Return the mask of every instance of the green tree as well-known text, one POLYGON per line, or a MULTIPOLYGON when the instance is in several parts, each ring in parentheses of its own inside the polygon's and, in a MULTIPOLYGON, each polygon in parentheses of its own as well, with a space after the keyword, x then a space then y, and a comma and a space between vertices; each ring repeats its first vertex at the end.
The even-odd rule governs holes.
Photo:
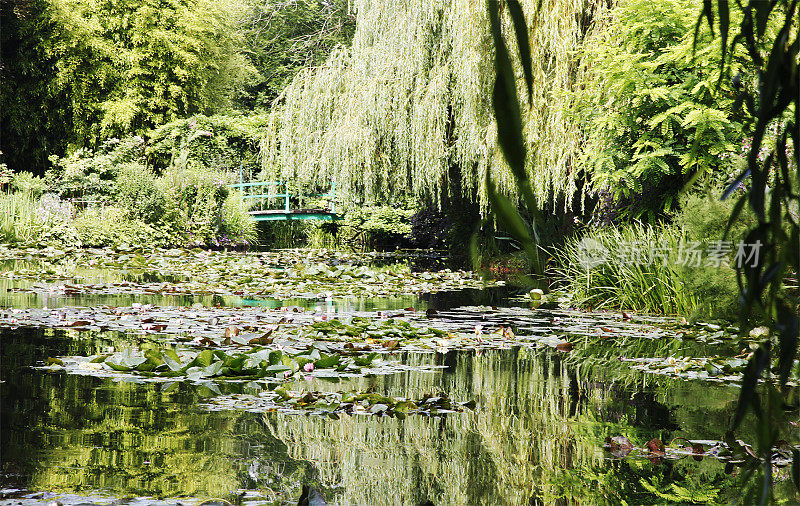
POLYGON ((141 133, 177 118, 198 113, 208 114, 229 108, 234 92, 254 72, 240 51, 241 40, 235 27, 242 10, 241 3, 203 0, 45 0, 11 9, 3 4, 3 84, 0 90, 3 150, 8 154, 9 164, 16 169, 44 169, 46 156, 85 147, 96 147, 102 139, 132 133, 141 133))
POLYGON ((252 4, 245 15, 241 28, 246 45, 248 59, 258 71, 258 76, 246 85, 239 96, 239 106, 248 109, 267 107, 272 102, 301 68, 318 65, 326 60, 331 50, 338 45, 349 46, 355 30, 355 15, 350 9, 348 0, 261 0, 261 2, 252 4))
POLYGON ((697 16, 696 2, 689 0, 666 0, 655 2, 644 0, 627 0, 610 12, 607 29, 600 30, 585 44, 587 68, 577 102, 587 135, 583 161, 593 192, 611 193, 613 205, 621 208, 624 216, 653 218, 677 204, 675 197, 687 183, 707 175, 732 172, 729 159, 723 154, 733 152, 743 137, 741 114, 730 114, 734 93, 729 83, 716 87, 720 73, 717 63, 720 56, 719 37, 713 37, 708 30, 702 30, 695 41, 693 34, 697 16))

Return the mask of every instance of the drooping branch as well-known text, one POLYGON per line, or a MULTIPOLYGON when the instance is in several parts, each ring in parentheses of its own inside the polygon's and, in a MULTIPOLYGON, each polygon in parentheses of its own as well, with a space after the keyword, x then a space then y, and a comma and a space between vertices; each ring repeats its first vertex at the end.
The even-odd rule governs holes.
MULTIPOLYGON (((485 206, 484 175, 490 170, 502 191, 515 194, 515 183, 497 147, 496 127, 491 107, 492 49, 484 3, 468 0, 356 0, 357 25, 351 49, 335 49, 324 66, 299 73, 274 104, 262 150, 265 177, 295 178, 304 184, 336 182, 337 188, 351 202, 384 200, 407 195, 441 195, 443 177, 454 164, 461 167, 463 191, 476 192, 485 206)), ((606 1, 550 0, 542 3, 540 20, 530 30, 531 57, 534 63, 532 99, 523 101, 525 130, 529 145, 526 167, 538 198, 545 203, 576 192, 576 176, 570 172, 580 148, 580 131, 568 113, 572 99, 571 88, 581 68, 577 49, 587 29, 587 14, 606 7, 606 1)), ((523 0, 522 9, 532 11, 536 0, 523 0)))

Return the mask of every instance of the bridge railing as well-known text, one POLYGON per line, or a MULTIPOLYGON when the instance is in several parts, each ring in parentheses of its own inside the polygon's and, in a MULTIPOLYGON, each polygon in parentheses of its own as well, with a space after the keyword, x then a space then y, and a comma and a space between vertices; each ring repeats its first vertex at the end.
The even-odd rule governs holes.
MULTIPOLYGON (((239 183, 229 185, 230 188, 240 189, 243 193, 242 198, 245 200, 260 199, 262 206, 271 199, 283 199, 283 210, 288 213, 291 209, 291 200, 292 196, 285 181, 257 181, 257 182, 239 183)), ((319 194, 297 195, 298 199, 311 198, 315 197, 329 200, 329 212, 336 213, 336 202, 335 181, 333 181, 329 192, 319 194)))
POLYGON ((245 200, 255 199, 259 199, 263 202, 273 198, 284 199, 284 209, 287 213, 290 209, 290 202, 291 196, 285 183, 278 181, 258 181, 260 182, 238 183, 230 185, 228 187, 241 189, 243 194, 242 198, 245 200), (278 192, 282 186, 284 192, 278 192), (275 191, 270 191, 273 187, 275 191), (249 193, 254 191, 257 193, 249 193))

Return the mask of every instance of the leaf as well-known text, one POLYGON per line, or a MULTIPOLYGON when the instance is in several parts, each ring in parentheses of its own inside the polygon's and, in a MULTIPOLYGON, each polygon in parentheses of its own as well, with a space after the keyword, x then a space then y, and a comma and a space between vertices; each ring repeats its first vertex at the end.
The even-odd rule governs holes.
POLYGON ((213 351, 207 349, 200 352, 195 358, 192 363, 199 366, 205 367, 210 366, 212 362, 214 357, 213 351))
POLYGON ((181 372, 184 368, 180 361, 177 357, 174 359, 165 352, 163 355, 163 359, 165 363, 171 371, 177 372, 181 372))
POLYGON ((267 345, 273 343, 274 338, 269 337, 272 332, 268 332, 259 337, 253 338, 248 341, 248 344, 255 345, 267 345))
POLYGON ((280 398, 282 400, 286 400, 290 398, 291 397, 287 391, 284 387, 276 387, 274 391, 280 398))
POLYGON ((379 355, 375 352, 354 358, 354 363, 359 366, 369 366, 375 359, 379 355))
POLYGON ((487 196, 491 206, 501 226, 517 240, 521 243, 525 251, 526 255, 534 264, 534 272, 541 273, 539 258, 535 243, 531 235, 531 231, 528 225, 523 219, 516 208, 507 197, 498 193, 496 187, 487 174, 486 184, 487 196))
POLYGON ((773 0, 765 0, 761 1, 751 2, 750 5, 755 7, 756 16, 756 33, 759 38, 764 34, 768 21, 770 12, 777 2, 773 0))
POLYGON ((314 367, 323 369, 328 368, 332 368, 339 364, 341 358, 337 355, 332 355, 324 356, 314 362, 314 367))
POLYGON ((746 169, 728 186, 721 196, 721 200, 726 200, 739 186, 744 180, 751 175, 751 169, 746 169))
POLYGON ((743 375, 739 399, 737 403, 732 429, 736 429, 741 422, 747 410, 754 401, 756 385, 768 363, 768 357, 763 347, 759 347, 748 362, 743 375))
POLYGON ((611 437, 606 437, 606 442, 605 449, 618 458, 626 457, 633 449, 633 444, 624 436, 615 436, 611 437))
POLYGON ((493 105, 498 131, 498 144, 512 171, 518 179, 528 180, 524 170, 526 151, 523 136, 521 113, 517 96, 515 78, 511 61, 503 36, 499 13, 499 3, 495 0, 486 0, 487 7, 495 50, 495 81, 492 96, 493 105))
POLYGON ((522 9, 518 0, 510 0, 507 4, 513 24, 517 42, 518 49, 520 53, 520 61, 527 88, 529 102, 532 97, 533 81, 532 63, 531 58, 527 24, 522 9))
POLYGON ((797 353, 798 335, 798 316, 784 303, 780 303, 777 309, 777 321, 776 326, 779 332, 779 380, 781 386, 785 385, 788 379, 794 364, 795 357, 797 353))
POLYGON ((703 445, 700 443, 691 443, 693 458, 696 461, 702 461, 705 453, 703 445))
POLYGON ((389 406, 385 404, 379 403, 374 405, 370 408, 370 413, 374 414, 381 413, 382 413, 388 410, 389 406))
MULTIPOLYGON (((727 50, 727 46, 730 18, 730 10, 728 0, 718 0, 718 12, 720 24, 721 48, 721 62, 720 67, 724 69, 725 63, 725 58, 727 50)), ((720 74, 720 81, 722 78, 723 73, 720 74)))
POLYGON ((216 376, 221 370, 223 366, 223 362, 219 361, 208 366, 203 369, 204 374, 210 377, 216 376))
POLYGON ((569 342, 561 342, 556 345, 556 350, 563 352, 569 352, 573 350, 573 344, 569 342))
POLYGON ((271 365, 281 364, 283 355, 282 351, 278 350, 275 350, 270 352, 268 361, 269 361, 270 366, 271 365))

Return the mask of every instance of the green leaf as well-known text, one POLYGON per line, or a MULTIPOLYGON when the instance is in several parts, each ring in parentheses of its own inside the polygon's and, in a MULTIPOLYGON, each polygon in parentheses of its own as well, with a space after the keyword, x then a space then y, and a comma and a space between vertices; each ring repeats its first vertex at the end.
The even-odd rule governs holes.
POLYGON ((520 242, 527 256, 531 260, 535 273, 541 273, 541 267, 536 242, 532 239, 531 231, 528 225, 521 216, 519 212, 509 199, 503 195, 498 193, 492 180, 487 176, 486 188, 487 192, 487 196, 493 211, 497 218, 499 224, 515 239, 520 242))
POLYGON ((324 356, 314 362, 314 368, 332 368, 337 365, 338 365, 340 361, 340 357, 337 355, 327 355, 329 356, 324 356))
POLYGON ((359 366, 369 366, 377 357, 379 353, 373 352, 369 353, 369 354, 356 357, 353 360, 354 363, 359 366))
POLYGON ((527 24, 521 7, 518 0, 509 0, 507 4, 514 28, 518 47, 520 54, 520 59, 527 88, 529 101, 532 97, 533 77, 531 55, 527 24))
POLYGON ((794 360, 797 353, 798 321, 797 315, 784 303, 780 303, 777 309, 777 328, 779 331, 779 380, 781 386, 785 385, 788 379, 794 364, 794 360))
POLYGON ((747 410, 754 403, 755 390, 762 373, 768 363, 768 357, 766 351, 760 346, 748 362, 743 375, 739 399, 737 405, 733 423, 733 429, 736 429, 741 422, 747 410))
MULTIPOLYGON (((721 62, 720 66, 724 69, 727 46, 730 18, 730 9, 728 0, 718 0, 718 12, 720 23, 721 49, 721 62)), ((721 73, 720 80, 721 80, 724 73, 721 73)))
POLYGON ((168 353, 164 352, 163 359, 166 364, 169 368, 171 370, 175 372, 180 372, 184 369, 184 365, 181 363, 179 358, 177 358, 177 354, 173 353, 176 358, 174 360, 168 353))
POLYGON ((278 350, 275 350, 269 353, 269 364, 272 365, 281 364, 283 355, 282 351, 278 350))

